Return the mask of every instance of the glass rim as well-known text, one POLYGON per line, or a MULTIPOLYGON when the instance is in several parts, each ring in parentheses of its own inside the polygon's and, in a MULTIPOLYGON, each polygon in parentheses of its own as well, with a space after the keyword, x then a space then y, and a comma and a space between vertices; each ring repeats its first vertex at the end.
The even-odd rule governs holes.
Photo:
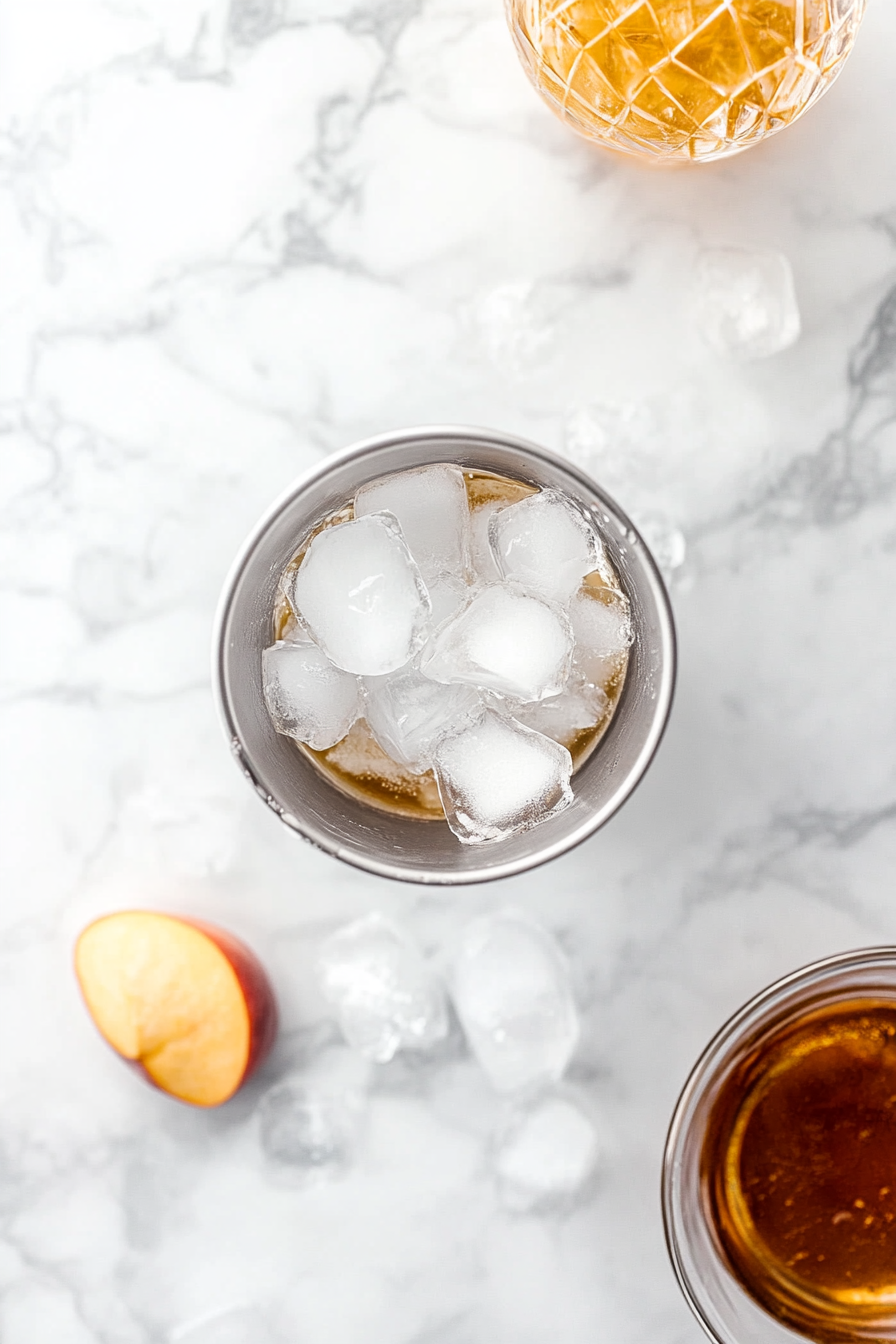
POLYGON ((732 1337, 720 1334, 704 1309, 704 1301, 710 1301, 710 1294, 693 1282, 682 1253, 681 1220, 678 1215, 678 1192, 675 1180, 676 1168, 693 1116, 693 1110, 712 1074, 713 1066, 724 1060, 726 1052, 743 1036, 745 1027, 768 1006, 799 986, 808 987, 831 974, 848 968, 863 969, 890 962, 896 966, 896 945, 887 944, 850 950, 809 963, 790 972, 761 989, 725 1020, 701 1052, 691 1069, 674 1107, 664 1146, 661 1175, 661 1201, 664 1237, 669 1258, 680 1290, 702 1330, 714 1344, 739 1344, 732 1337))

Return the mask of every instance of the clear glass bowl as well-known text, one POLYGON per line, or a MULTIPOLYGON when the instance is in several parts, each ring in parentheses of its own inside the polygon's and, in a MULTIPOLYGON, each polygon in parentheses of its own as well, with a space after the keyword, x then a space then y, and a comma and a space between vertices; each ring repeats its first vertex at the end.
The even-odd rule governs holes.
MULTIPOLYGON (((718 1344, 805 1344, 806 1337, 775 1319, 745 1293, 729 1269, 707 1212, 700 1163, 709 1117, 728 1076, 763 1039, 809 1011, 861 996, 896 1000, 896 947, 880 947, 845 953, 795 971, 757 994, 721 1028, 698 1060, 679 1099, 670 1126, 663 1163, 662 1188, 663 1217, 668 1250, 681 1290, 707 1336, 718 1344)), ((853 1339, 896 1340, 896 1323, 882 1325, 857 1319, 853 1339)))
POLYGON ((535 88, 556 113, 584 136, 617 150, 658 161, 705 161, 729 156, 759 142, 801 116, 834 81, 852 47, 866 5, 863 0, 652 0, 506 0, 508 19, 520 58, 535 88))

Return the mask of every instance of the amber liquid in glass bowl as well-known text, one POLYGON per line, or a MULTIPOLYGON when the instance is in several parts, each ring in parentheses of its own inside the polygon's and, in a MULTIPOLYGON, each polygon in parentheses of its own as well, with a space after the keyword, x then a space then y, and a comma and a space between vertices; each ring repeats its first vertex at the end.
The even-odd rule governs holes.
POLYGON ((700 1155, 705 1210, 730 1269, 743 1288, 773 1316, 815 1341, 896 1340, 896 1000, 870 997, 843 1000, 805 1013, 762 1038, 729 1074, 713 1104, 700 1155))

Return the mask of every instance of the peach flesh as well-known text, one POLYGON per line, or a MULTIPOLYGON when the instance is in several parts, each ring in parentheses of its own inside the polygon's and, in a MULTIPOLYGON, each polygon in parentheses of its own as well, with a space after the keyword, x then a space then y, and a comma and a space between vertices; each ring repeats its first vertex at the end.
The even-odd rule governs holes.
POLYGON ((276 1004, 267 976, 254 954, 231 934, 206 923, 148 911, 125 911, 102 917, 82 931, 75 949, 75 968, 81 991, 95 1024, 112 1047, 126 1059, 135 1062, 148 1079, 160 1089, 190 1104, 207 1107, 219 1105, 233 1095, 269 1052, 276 1032, 276 1004))

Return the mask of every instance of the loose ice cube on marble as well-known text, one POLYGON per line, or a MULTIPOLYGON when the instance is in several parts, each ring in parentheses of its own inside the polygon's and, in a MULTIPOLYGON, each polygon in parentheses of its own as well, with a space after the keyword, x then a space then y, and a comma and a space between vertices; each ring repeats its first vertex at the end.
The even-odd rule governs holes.
POLYGON ((697 261, 694 306, 700 332, 709 345, 719 352, 746 359, 766 358, 787 348, 799 338, 801 325, 791 265, 787 257, 776 251, 729 248, 704 250, 697 261))
POLYGON ((564 613, 541 599, 494 584, 479 591, 451 620, 440 628, 425 647, 420 660, 420 670, 430 679, 446 683, 465 683, 525 701, 540 699, 560 692, 567 679, 572 651, 572 634, 564 613))
POLYGON ((391 1059, 400 1048, 428 1049, 447 1035, 448 1023, 445 993, 441 982, 406 932, 378 912, 357 921, 329 936, 320 950, 318 965, 321 987, 326 998, 335 1008, 346 1041, 368 1059, 383 1063, 391 1059))
POLYGON ((572 761, 568 750, 556 742, 488 709, 474 725, 443 739, 435 751, 434 762, 440 797, 451 831, 463 842, 470 844, 501 840, 525 831, 565 809, 573 799, 570 783, 572 761))
POLYGON ((523 378, 533 369, 551 339, 553 324, 553 312, 542 285, 528 278, 505 282, 476 296, 463 310, 462 319, 474 346, 502 373, 513 378, 523 378))
POLYGON ((430 604, 418 567, 414 563, 396 520, 387 513, 372 514, 323 529, 311 542, 301 564, 288 586, 287 598, 331 661, 342 670, 366 676, 384 675, 404 666, 424 644, 430 616, 430 604))
POLYGON ((474 688, 463 685, 447 685, 436 682, 413 670, 395 673, 389 678, 369 678, 365 683, 365 718, 376 741, 392 759, 416 772, 421 772, 430 768, 433 752, 438 742, 446 733, 456 731, 474 720, 481 710, 480 697, 474 688))
POLYGON ((663 513, 649 512, 644 514, 638 513, 637 526, 665 580, 670 581, 684 564, 687 556, 687 541, 682 531, 672 519, 663 513))
POLYGON ((523 705, 513 711, 513 718, 524 726, 544 735, 569 748, 578 736, 588 729, 596 727, 606 716, 609 706, 609 699, 601 687, 593 684, 584 684, 578 687, 568 684, 563 693, 552 698, 523 705))
POLYGON ((574 637, 573 669, 575 675, 585 682, 602 688, 618 672, 633 641, 633 631, 628 600, 621 594, 606 593, 607 601, 585 594, 577 595, 570 604, 569 617, 574 637))
POLYGON ((409 470, 374 481, 360 488, 355 496, 354 509, 356 518, 385 510, 395 516, 412 555, 427 583, 447 574, 463 578, 468 565, 469 511, 463 473, 456 467, 446 464, 433 465, 409 470))
POLYGON ((265 1097, 261 1119, 262 1146, 269 1159, 276 1163, 313 1173, 327 1167, 337 1167, 347 1164, 357 1126, 354 1111, 338 1098, 318 1096, 298 1084, 282 1084, 265 1097))
POLYGON ((337 1173, 348 1165, 353 1155, 364 1117, 369 1065, 346 1047, 325 1050, 310 1061, 302 1070, 278 1083, 264 1094, 258 1106, 259 1139, 265 1156, 273 1166, 301 1179, 337 1173))
POLYGON ((598 1156, 598 1137, 592 1120, 574 1101, 565 1097, 544 1097, 517 1113, 495 1147, 493 1157, 494 1171, 502 1204, 511 1212, 526 1213, 560 1208, 569 1204, 588 1182, 594 1171, 598 1156))
POLYGON ((568 1065, 579 1039, 579 1020, 572 994, 565 959, 548 931, 518 911, 508 910, 474 920, 464 931, 452 975, 452 997, 471 1050, 497 1090, 506 1093, 539 1087, 559 1080, 568 1065))
POLYGON ((504 578, 553 601, 564 603, 577 591, 586 575, 594 571, 609 572, 603 545, 591 523, 571 500, 557 491, 546 489, 499 510, 490 521, 489 532, 491 545, 500 571, 504 578))
POLYGON ((262 653, 263 692, 269 713, 277 731, 307 744, 317 751, 329 748, 342 739, 362 712, 361 689, 357 678, 335 667, 318 646, 309 642, 278 641, 262 653))

